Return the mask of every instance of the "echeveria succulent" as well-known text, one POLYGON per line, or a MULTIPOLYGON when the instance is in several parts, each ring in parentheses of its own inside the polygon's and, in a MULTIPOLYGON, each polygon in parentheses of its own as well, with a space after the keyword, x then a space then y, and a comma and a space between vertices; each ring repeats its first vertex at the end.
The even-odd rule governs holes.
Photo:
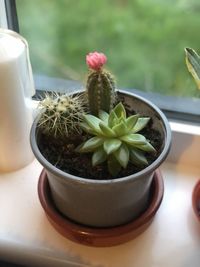
POLYGON ((98 117, 88 114, 83 116, 83 121, 81 124, 82 129, 89 134, 94 135, 90 139, 83 143, 78 149, 79 152, 92 152, 92 165, 95 166, 102 163, 107 160, 108 168, 109 172, 113 175, 115 175, 120 171, 121 167, 126 168, 129 161, 136 165, 148 165, 148 162, 145 156, 145 152, 155 152, 155 149, 144 136, 138 133, 140 131, 146 126, 149 121, 149 117, 139 117, 139 115, 133 115, 129 117, 126 116, 126 111, 121 102, 108 114, 107 112, 100 110, 98 117))

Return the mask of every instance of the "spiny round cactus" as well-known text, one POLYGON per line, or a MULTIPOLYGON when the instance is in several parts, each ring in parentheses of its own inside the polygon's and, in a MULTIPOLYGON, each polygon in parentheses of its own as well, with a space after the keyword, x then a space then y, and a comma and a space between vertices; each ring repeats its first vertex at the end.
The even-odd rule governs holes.
POLYGON ((79 124, 82 120, 83 115, 86 114, 85 109, 85 102, 84 95, 66 95, 68 94, 60 95, 54 92, 53 96, 47 94, 44 100, 40 101, 39 106, 41 109, 41 116, 38 125, 41 130, 46 133, 51 134, 55 136, 68 136, 75 133, 80 133, 81 129, 79 124))
POLYGON ((107 60, 106 56, 102 53, 95 52, 93 53, 89 53, 86 57, 86 62, 90 69, 90 72, 88 76, 86 88, 88 97, 89 108, 91 114, 97 116, 100 110, 105 110, 103 111, 109 112, 113 107, 115 100, 116 96, 115 91, 115 82, 113 76, 107 71, 103 69, 103 65, 105 64, 107 60))
POLYGON ((149 117, 139 117, 139 115, 133 115, 127 118, 125 109, 121 102, 108 114, 107 112, 101 110, 99 113, 99 118, 95 116, 88 114, 83 116, 84 121, 81 124, 82 130, 94 136, 79 146, 77 149, 80 152, 93 152, 92 161, 92 165, 95 166, 107 160, 109 172, 113 175, 115 175, 120 171, 121 167, 126 168, 129 161, 136 165, 148 165, 148 162, 145 156, 146 151, 150 153, 155 152, 155 149, 144 136, 137 133, 140 131, 146 126, 149 121, 149 117))

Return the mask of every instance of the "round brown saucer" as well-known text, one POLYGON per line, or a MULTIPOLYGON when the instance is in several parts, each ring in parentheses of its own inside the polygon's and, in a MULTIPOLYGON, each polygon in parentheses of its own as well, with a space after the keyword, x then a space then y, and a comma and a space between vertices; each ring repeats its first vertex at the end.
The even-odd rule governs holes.
POLYGON ((192 203, 194 212, 198 220, 200 221, 200 179, 199 179, 196 184, 193 190, 192 197, 192 203))
POLYGON ((147 228, 151 223, 162 201, 163 196, 164 192, 164 185, 162 176, 159 170, 156 170, 153 179, 151 191, 151 200, 149 206, 145 212, 141 216, 134 220, 126 224, 120 226, 105 228, 94 228, 83 225, 76 223, 62 215, 56 208, 53 202, 51 197, 50 190, 47 177, 45 170, 43 170, 40 175, 38 185, 38 193, 41 204, 50 222, 59 233, 65 237, 77 243, 86 245, 90 246, 101 247, 105 247, 117 245, 129 241, 134 238, 147 229, 147 228))

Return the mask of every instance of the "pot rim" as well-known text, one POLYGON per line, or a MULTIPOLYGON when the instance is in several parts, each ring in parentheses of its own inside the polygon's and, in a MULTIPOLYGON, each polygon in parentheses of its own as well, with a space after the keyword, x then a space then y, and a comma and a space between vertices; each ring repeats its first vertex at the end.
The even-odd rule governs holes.
MULTIPOLYGON (((142 176, 150 174, 154 172, 161 164, 166 158, 170 149, 171 143, 171 129, 168 121, 166 117, 162 111, 155 105, 150 101, 136 94, 122 90, 117 90, 117 92, 136 98, 143 102, 147 105, 151 107, 159 116, 163 122, 165 129, 165 143, 162 151, 156 160, 149 165, 145 168, 138 172, 130 175, 113 179, 98 180, 81 177, 70 174, 63 171, 57 168, 52 164, 43 156, 38 147, 36 140, 35 135, 37 124, 39 118, 37 116, 34 121, 31 128, 30 137, 30 142, 32 150, 34 154, 37 159, 46 169, 54 174, 54 175, 59 176, 65 179, 66 178, 75 181, 84 183, 93 184, 105 184, 127 182, 131 179, 138 179, 142 176)), ((79 91, 79 93, 81 92, 83 91, 79 91)), ((73 92, 76 93, 78 92, 73 92)))

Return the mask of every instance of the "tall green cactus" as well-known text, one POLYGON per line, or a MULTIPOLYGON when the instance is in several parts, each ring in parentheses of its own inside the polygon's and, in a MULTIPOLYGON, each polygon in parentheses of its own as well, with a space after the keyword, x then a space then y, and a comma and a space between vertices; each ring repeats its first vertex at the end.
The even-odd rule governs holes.
POLYGON ((186 58, 186 64, 190 73, 191 73, 199 89, 200 89, 200 57, 193 49, 189 48, 185 48, 186 58))
POLYGON ((102 68, 106 61, 107 60, 105 55, 101 53, 94 52, 87 55, 86 60, 89 67, 90 68, 90 72, 88 76, 86 87, 88 98, 90 113, 93 115, 97 116, 100 110, 104 110, 104 111, 109 113, 112 108, 113 108, 115 100, 115 82, 113 76, 107 71, 102 68))

